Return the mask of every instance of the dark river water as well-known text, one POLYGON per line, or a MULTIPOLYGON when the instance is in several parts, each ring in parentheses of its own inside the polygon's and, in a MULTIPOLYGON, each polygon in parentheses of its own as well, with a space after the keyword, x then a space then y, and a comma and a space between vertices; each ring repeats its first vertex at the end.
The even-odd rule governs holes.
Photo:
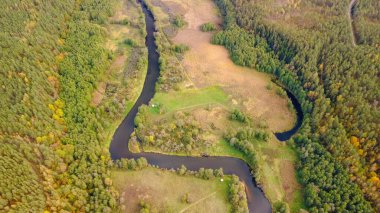
POLYGON ((297 118, 296 122, 293 128, 287 131, 278 133, 275 133, 276 138, 281 141, 285 141, 287 140, 297 132, 302 125, 303 117, 303 112, 300 104, 296 98, 290 91, 286 90, 285 90, 292 103, 295 110, 296 110, 297 118))
MULTIPOLYGON (((159 166, 161 168, 174 169, 178 168, 182 165, 186 166, 189 170, 197 171, 201 168, 210 168, 214 169, 223 168, 224 174, 235 174, 244 182, 246 189, 249 211, 256 213, 270 213, 272 210, 269 202, 260 188, 256 186, 254 178, 252 177, 250 168, 243 160, 230 157, 195 157, 175 156, 152 153, 131 153, 128 148, 128 141, 135 127, 134 120, 139 108, 142 104, 148 104, 155 94, 155 85, 159 75, 159 56, 154 36, 155 28, 153 16, 144 3, 139 2, 142 6, 145 15, 147 35, 146 40, 146 45, 148 48, 148 69, 142 92, 129 113, 124 119, 114 134, 110 147, 111 158, 114 160, 121 158, 134 158, 145 157, 150 164, 159 166)), ((286 133, 276 133, 277 138, 286 140, 295 133, 301 124, 302 118, 297 121, 296 127, 286 133)), ((296 109, 299 105, 294 96, 290 97, 296 109)))

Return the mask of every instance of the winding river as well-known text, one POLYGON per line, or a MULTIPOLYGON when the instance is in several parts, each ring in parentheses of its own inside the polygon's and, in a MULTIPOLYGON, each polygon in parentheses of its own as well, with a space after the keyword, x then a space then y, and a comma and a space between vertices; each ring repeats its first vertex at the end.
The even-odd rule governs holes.
POLYGON ((284 132, 276 133, 275 134, 276 138, 280 141, 286 141, 292 137, 298 130, 302 125, 303 117, 303 113, 302 108, 296 97, 292 94, 289 90, 285 89, 287 95, 291 101, 294 108, 296 112, 297 118, 296 122, 292 129, 289 130, 284 132))
MULTIPOLYGON (((241 159, 229 157, 196 157, 176 156, 152 153, 131 153, 128 148, 128 141, 135 127, 134 119, 138 112, 138 108, 144 104, 148 104, 155 93, 155 85, 159 75, 159 55, 157 51, 154 35, 155 28, 153 14, 149 11, 144 3, 139 0, 145 15, 147 36, 146 39, 146 44, 148 48, 148 69, 143 88, 141 94, 129 113, 122 122, 115 132, 110 147, 111 156, 113 160, 124 158, 136 158, 143 157, 147 159, 150 164, 169 169, 174 168, 178 168, 182 165, 186 166, 188 169, 196 171, 200 168, 210 168, 214 169, 223 168, 224 174, 235 174, 245 183, 249 211, 257 213, 269 213, 272 211, 270 203, 260 188, 256 186, 255 181, 251 174, 249 166, 241 159)), ((297 131, 301 124, 302 120, 300 106, 296 99, 289 91, 288 94, 297 110, 298 117, 296 126, 291 130, 284 133, 276 133, 276 137, 280 140, 286 140, 297 131)))

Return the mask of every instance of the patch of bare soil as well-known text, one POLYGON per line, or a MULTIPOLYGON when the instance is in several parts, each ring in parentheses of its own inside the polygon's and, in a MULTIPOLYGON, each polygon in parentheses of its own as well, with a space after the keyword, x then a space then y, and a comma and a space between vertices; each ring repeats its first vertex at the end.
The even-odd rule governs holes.
POLYGON ((100 82, 96 90, 94 91, 91 102, 91 105, 96 107, 97 106, 101 103, 102 100, 106 89, 106 85, 105 82, 100 82))
POLYGON ((286 202, 290 202, 293 201, 295 191, 300 188, 300 187, 295 178, 294 177, 296 176, 295 171, 294 164, 290 161, 286 160, 281 162, 280 171, 283 188, 285 192, 285 198, 284 198, 286 202))
POLYGON ((154 194, 158 192, 153 192, 154 190, 150 187, 145 186, 142 184, 129 184, 123 192, 120 197, 120 203, 125 206, 124 212, 127 213, 133 213, 138 212, 140 211, 139 202, 142 201, 149 203, 153 202, 152 201, 152 197, 151 194, 154 194))
POLYGON ((202 24, 210 22, 220 25, 221 21, 217 14, 217 10, 212 1, 196 0, 189 1, 185 0, 172 0, 181 4, 186 10, 185 19, 188 24, 185 29, 181 30, 173 39, 174 42, 188 45, 191 49, 185 55, 183 63, 187 73, 196 86, 200 88, 215 85, 219 85, 238 102, 239 105, 256 120, 265 120, 272 131, 281 131, 290 129, 295 121, 295 115, 287 108, 287 99, 282 98, 275 94, 275 87, 270 91, 266 87, 270 82, 270 77, 264 73, 260 73, 254 70, 235 65, 230 59, 227 50, 221 46, 211 45, 210 40, 213 34, 203 32, 199 29, 202 24))

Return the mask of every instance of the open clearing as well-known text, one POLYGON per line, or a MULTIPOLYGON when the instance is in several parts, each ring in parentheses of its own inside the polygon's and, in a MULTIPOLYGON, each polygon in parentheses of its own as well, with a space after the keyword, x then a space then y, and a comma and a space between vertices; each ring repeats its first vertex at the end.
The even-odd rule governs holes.
POLYGON ((295 169, 296 155, 295 151, 284 143, 279 143, 276 139, 272 138, 266 143, 253 143, 256 153, 260 177, 258 177, 258 181, 262 184, 262 187, 268 198, 273 203, 279 200, 283 201, 289 204, 292 212, 297 212, 300 208, 304 208, 302 201, 301 187, 297 182, 295 169))
POLYGON ((231 207, 228 201, 228 185, 230 181, 229 177, 225 176, 223 183, 218 178, 211 180, 205 180, 190 176, 181 176, 171 172, 153 168, 147 168, 140 171, 122 171, 116 170, 112 172, 112 178, 115 188, 119 191, 121 204, 124 206, 123 212, 140 212, 139 202, 143 201, 151 205, 151 212, 182 212, 206 212, 228 212, 231 207), (187 192, 191 202, 187 204, 180 200, 187 192))
POLYGON ((156 93, 151 103, 160 105, 166 112, 171 112, 177 110, 181 110, 187 108, 193 108, 198 106, 202 106, 212 104, 219 104, 224 105, 228 102, 228 98, 226 94, 218 87, 207 87, 209 88, 197 89, 191 89, 177 92, 161 93, 156 93))
MULTIPOLYGON (((184 44, 190 47, 190 51, 186 53, 183 61, 183 65, 188 75, 194 84, 199 88, 215 85, 220 85, 232 98, 237 100, 240 106, 255 119, 265 120, 272 131, 282 131, 290 129, 295 121, 295 115, 288 108, 288 103, 287 99, 279 97, 275 92, 277 86, 273 86, 273 90, 269 90, 265 87, 270 83, 270 77, 264 73, 260 73, 254 70, 235 65, 230 59, 227 50, 223 47, 210 44, 212 33, 205 33, 200 30, 201 25, 208 22, 219 24, 221 21, 217 14, 217 9, 212 1, 196 0, 192 1, 174 0, 185 8, 186 13, 184 17, 188 24, 185 29, 179 31, 173 39, 174 43, 184 44)), ((164 0, 163 3, 173 2, 164 0)), ((170 7, 171 3, 166 6, 170 7)))
MULTIPOLYGON (((161 105, 162 111, 158 113, 152 109, 150 114, 152 122, 161 121, 166 119, 168 123, 172 121, 172 112, 179 111, 189 113, 211 133, 210 139, 216 145, 205 152, 210 155, 225 155, 244 158, 242 154, 230 146, 223 138, 223 134, 230 128, 238 128, 228 118, 231 109, 239 108, 251 117, 256 125, 265 121, 270 131, 274 132, 287 130, 291 128, 295 121, 295 113, 288 109, 288 100, 276 94, 277 87, 274 83, 271 90, 266 88, 271 81, 270 76, 252 69, 237 66, 230 60, 228 52, 224 47, 210 44, 212 33, 202 32, 199 27, 205 23, 211 22, 215 24, 220 24, 221 20, 217 13, 217 8, 211 0, 195 0, 191 1, 181 0, 148 0, 156 5, 155 11, 158 15, 158 20, 166 20, 164 11, 180 11, 176 15, 183 15, 187 24, 172 40, 175 44, 185 44, 191 48, 185 54, 182 63, 190 80, 198 90, 194 89, 163 94, 158 93, 151 103, 161 105), (210 92, 210 88, 215 88, 215 84, 224 92, 224 96, 217 92, 216 98, 211 96, 214 91, 210 92), (202 95, 198 93, 207 93, 202 95), (226 99, 217 97, 225 97, 226 99)), ((296 153, 284 143, 280 143, 272 134, 267 143, 255 143, 254 146, 256 151, 260 175, 259 180, 269 200, 273 203, 277 201, 283 201, 288 203, 293 212, 302 208, 302 199, 301 188, 296 179, 295 169, 296 153)), ((158 148, 144 147, 145 151, 161 152, 158 148)), ((185 155, 189 153, 166 153, 168 154, 185 155)), ((193 155, 199 155, 199 153, 190 153, 193 155)))

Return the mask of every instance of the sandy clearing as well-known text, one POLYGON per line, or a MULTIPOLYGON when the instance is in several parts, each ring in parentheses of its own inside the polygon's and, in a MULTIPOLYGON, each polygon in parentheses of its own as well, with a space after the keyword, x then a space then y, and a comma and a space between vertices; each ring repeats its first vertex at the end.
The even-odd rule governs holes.
MULTIPOLYGON (((174 43, 180 43, 188 45, 191 49, 185 55, 183 62, 184 67, 191 80, 200 88, 215 85, 220 85, 232 98, 237 100, 240 106, 245 110, 256 120, 266 120, 271 131, 281 131, 290 129, 295 121, 295 115, 287 108, 287 100, 275 94, 275 86, 271 91, 266 88, 270 81, 270 77, 266 74, 255 71, 255 70, 242 67, 236 65, 230 60, 228 52, 224 47, 213 45, 209 42, 213 34, 203 32, 199 29, 202 24, 210 22, 220 25, 221 21, 217 14, 217 10, 212 1, 204 0, 195 0, 191 1, 179 0, 174 1, 180 3, 186 12, 185 19, 188 24, 185 29, 179 31, 173 39, 174 43)), ((162 0, 165 4, 172 1, 162 0)), ((173 3, 165 5, 169 7, 173 3)))

